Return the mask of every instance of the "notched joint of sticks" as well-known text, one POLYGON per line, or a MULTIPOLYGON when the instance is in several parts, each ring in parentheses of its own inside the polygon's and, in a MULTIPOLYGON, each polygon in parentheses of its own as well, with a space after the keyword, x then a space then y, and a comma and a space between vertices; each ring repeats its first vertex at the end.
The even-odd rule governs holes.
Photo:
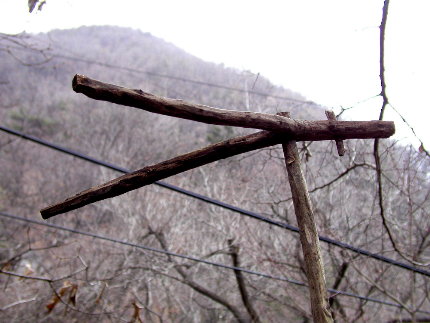
MULTIPOLYGON (((342 140, 335 140, 338 153, 339 156, 344 156, 346 151, 344 144, 342 140)), ((326 110, 325 112, 326 116, 329 121, 337 121, 336 117, 333 111, 331 110, 326 110)))

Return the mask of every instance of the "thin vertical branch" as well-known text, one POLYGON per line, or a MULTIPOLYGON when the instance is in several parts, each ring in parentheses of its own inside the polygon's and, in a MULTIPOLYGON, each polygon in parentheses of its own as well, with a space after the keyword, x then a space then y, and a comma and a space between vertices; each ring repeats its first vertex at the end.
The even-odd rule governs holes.
MULTIPOLYGON (((381 92, 380 94, 383 100, 382 105, 379 116, 379 120, 383 119, 384 112, 386 107, 388 103, 388 98, 386 92, 385 67, 385 62, 384 58, 385 54, 385 33, 387 20, 388 16, 388 12, 389 0, 385 0, 384 2, 382 18, 380 27, 380 55, 379 60, 380 64, 380 74, 381 92)), ((388 234, 390 240, 394 248, 397 248, 393 237, 388 225, 387 220, 385 215, 385 211, 383 198, 382 179, 382 173, 380 156, 379 149, 379 140, 375 138, 374 145, 374 155, 375 163, 376 177, 378 188, 378 202, 382 223, 388 234)))
POLYGON ((388 15, 389 4, 389 0, 384 1, 382 18, 380 27, 380 37, 379 41, 380 45, 380 58, 379 62, 380 74, 381 92, 380 94, 383 100, 383 103, 380 111, 379 120, 383 120, 383 116, 387 105, 389 103, 388 98, 386 91, 385 67, 385 33, 388 15))
MULTIPOLYGON (((246 286, 241 270, 234 270, 235 275, 241 296, 242 301, 247 311, 251 318, 252 322, 259 323, 260 321, 258 314, 254 308, 247 290, 245 284, 246 286)), ((229 240, 229 254, 231 255, 234 268, 235 267, 240 267, 239 257, 238 253, 240 248, 234 244, 232 240, 229 240)))
MULTIPOLYGON (((337 276, 333 285, 332 289, 338 289, 341 283, 345 277, 346 272, 349 266, 349 262, 343 262, 337 274, 337 276)), ((336 295, 332 295, 329 300, 329 304, 331 308, 337 307, 340 313, 345 320, 347 317, 347 315, 342 307, 342 306, 336 297, 336 295)), ((336 321, 335 311, 332 311, 334 320, 336 321)))
MULTIPOLYGON (((429 152, 425 149, 422 141, 416 134, 413 128, 399 112, 399 111, 390 104, 386 90, 385 65, 385 34, 388 15, 389 4, 389 0, 385 0, 384 2, 382 18, 380 27, 380 36, 379 40, 380 44, 380 56, 379 60, 380 78, 381 90, 380 95, 383 100, 382 106, 380 111, 379 120, 383 120, 383 116, 387 105, 390 105, 395 112, 399 115, 402 120, 410 129, 416 138, 419 140, 420 144, 419 150, 427 155, 427 157, 430 157, 429 152)), ((375 143, 380 141, 377 139, 375 139, 375 143)))
MULTIPOLYGON (((207 297, 213 301, 227 308, 232 314, 238 322, 245 323, 248 321, 244 316, 241 310, 216 293, 209 290, 192 280, 191 280, 189 276, 180 265, 175 265, 174 268, 179 274, 182 278, 181 282, 185 284, 197 292, 207 297)), ((160 244, 164 251, 168 251, 167 243, 162 231, 155 231, 151 228, 149 228, 149 231, 154 234, 155 237, 160 244)), ((169 262, 175 263, 171 255, 167 255, 169 262)))
MULTIPOLYGON (((404 254, 399 248, 391 231, 386 216, 383 195, 382 172, 381 160, 379 150, 379 140, 377 137, 374 142, 374 154, 376 175, 378 196, 378 203, 383 226, 387 233, 390 241, 395 251, 404 259, 416 265, 425 266, 429 265, 430 263, 426 264, 418 262, 404 254)), ((380 94, 383 100, 380 112, 379 118, 380 122, 383 118, 386 107, 389 103, 389 102, 386 90, 385 67, 385 34, 388 15, 389 0, 385 0, 384 2, 382 18, 380 28, 380 74, 381 92, 380 94)))

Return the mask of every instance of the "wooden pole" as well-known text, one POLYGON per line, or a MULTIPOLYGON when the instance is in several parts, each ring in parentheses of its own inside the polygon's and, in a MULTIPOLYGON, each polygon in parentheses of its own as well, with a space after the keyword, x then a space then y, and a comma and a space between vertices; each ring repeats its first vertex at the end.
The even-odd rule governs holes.
MULTIPOLYGON (((319 240, 311 203, 304 176, 302 172, 300 160, 296 143, 293 139, 282 144, 287 171, 292 194, 294 207, 299 229, 299 233, 304 257, 306 274, 310 293, 312 315, 315 323, 328 323, 333 321, 329 306, 323 264, 320 252, 320 247, 319 240)), ((289 117, 289 113, 282 113, 283 116, 289 117)))
POLYGON ((128 174, 124 175, 105 183, 91 188, 81 192, 63 201, 44 208, 40 212, 44 219, 79 208, 92 203, 105 199, 117 196, 150 184, 154 182, 209 163, 243 153, 281 143, 287 136, 265 131, 261 131, 250 135, 233 138, 189 153, 178 156, 154 165, 147 166, 128 174))
POLYGON ((73 82, 73 89, 79 93, 83 93, 91 98, 139 108, 151 112, 213 124, 266 129, 271 131, 263 131, 250 135, 231 139, 172 159, 155 165, 146 167, 132 173, 120 177, 104 184, 91 188, 61 202, 47 207, 41 210, 41 214, 44 219, 79 208, 85 205, 116 196, 155 182, 164 178, 228 157, 291 140, 336 140, 339 144, 342 139, 377 138, 387 138, 395 132, 394 122, 378 121, 356 122, 336 121, 334 115, 328 117, 329 121, 311 121, 295 120, 279 115, 273 115, 249 112, 232 111, 213 108, 155 96, 139 90, 129 89, 91 79, 81 75, 75 75, 73 82))
MULTIPOLYGON (((78 194, 63 201, 47 207, 41 210, 41 214, 44 219, 79 208, 92 203, 108 198, 114 197, 174 175, 215 161, 254 150, 263 148, 284 142, 288 140, 306 140, 306 138, 314 138, 310 140, 319 140, 321 137, 317 131, 302 132, 302 135, 289 135, 266 131, 261 131, 250 135, 233 138, 171 159, 154 165, 145 167, 132 173, 124 175, 106 183, 89 189, 78 194)), ((390 126, 386 127, 378 133, 374 129, 369 131, 374 136, 385 136, 390 129, 390 126)), ((330 135, 329 139, 336 140, 339 136, 330 135)), ((365 128, 362 128, 361 134, 365 133, 365 128)), ((349 133, 348 136, 353 136, 353 133, 349 133)), ((311 125, 315 122, 308 122, 311 125)))
POLYGON ((394 134, 395 129, 393 121, 342 121, 330 120, 312 121, 288 119, 279 115, 221 109, 190 103, 180 100, 165 98, 146 93, 141 90, 130 89, 102 82, 77 74, 73 80, 73 88, 75 92, 84 94, 90 98, 132 107, 155 113, 212 124, 260 129, 289 135, 296 140, 305 140, 309 141, 324 140, 387 138, 394 134))
MULTIPOLYGON (((342 140, 335 140, 337 149, 339 156, 343 156, 344 155, 346 150, 345 149, 344 144, 342 140)), ((329 110, 326 110, 325 113, 328 119, 329 120, 333 121, 337 121, 336 117, 333 111, 329 110)))

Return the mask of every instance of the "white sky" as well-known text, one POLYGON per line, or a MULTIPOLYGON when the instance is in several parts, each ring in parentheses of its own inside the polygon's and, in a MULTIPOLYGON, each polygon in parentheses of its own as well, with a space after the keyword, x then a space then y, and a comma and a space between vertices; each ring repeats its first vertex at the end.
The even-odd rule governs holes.
MULTIPOLYGON (((58 28, 62 29, 88 25, 115 25, 136 28, 164 39, 203 59, 262 74, 277 84, 299 92, 312 101, 331 107, 338 113, 341 106, 347 107, 372 97, 380 92, 379 73, 379 26, 382 14, 383 0, 369 0, 263 0, 219 0, 215 1, 193 0, 124 0, 120 1, 98 0, 48 0, 41 13, 28 14, 27 0, 1 0, 0 23, 0 32, 8 33, 29 32, 42 32, 58 28)), ((391 0, 386 35, 386 71, 388 96, 393 106, 408 120, 424 143, 430 146, 430 132, 426 128, 430 113, 428 94, 430 67, 430 37, 429 0, 391 0)), ((382 101, 377 97, 357 105, 345 117, 357 120, 377 119, 382 101)), ((384 119, 396 121, 398 137, 411 136, 411 132, 406 129, 389 107, 384 119)))

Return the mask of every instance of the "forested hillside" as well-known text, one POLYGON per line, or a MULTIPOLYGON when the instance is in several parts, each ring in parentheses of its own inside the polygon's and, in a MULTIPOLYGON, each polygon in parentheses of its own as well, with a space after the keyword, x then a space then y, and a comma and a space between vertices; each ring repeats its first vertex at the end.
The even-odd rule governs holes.
MULTIPOLYGON (((0 132, 0 284, 4 292, 0 294, 0 321, 11 322, 105 321, 148 322, 309 322, 311 318, 307 288, 297 283, 306 281, 289 186, 281 147, 273 147, 227 159, 169 178, 165 182, 240 208, 239 212, 157 185, 153 185, 58 216, 44 223, 70 228, 76 232, 18 220, 14 215, 41 222, 40 209, 90 187, 119 176, 119 172, 4 132, 0 132), (167 251, 253 271, 245 273, 163 253, 167 251), (77 231, 98 234, 92 237, 83 235, 77 231)), ((0 38, 0 126, 33 136, 128 170, 134 170, 253 130, 209 125, 157 115, 131 108, 94 100, 72 91, 72 77, 78 73, 103 81, 163 96, 226 109, 272 113, 289 110, 293 118, 313 120, 325 119, 324 108, 298 94, 273 84, 263 76, 206 62, 152 35, 129 29, 105 26, 53 31, 47 34, 11 36, 0 38)), ((334 142, 298 142, 320 235, 327 238, 321 244, 331 305, 337 322, 407 322, 430 319, 429 281, 430 277, 429 160, 412 147, 402 146, 390 139, 381 141, 382 191, 378 191, 371 140, 350 140, 345 142, 348 154, 339 158, 334 142), (380 195, 385 217, 381 217, 380 195)))

